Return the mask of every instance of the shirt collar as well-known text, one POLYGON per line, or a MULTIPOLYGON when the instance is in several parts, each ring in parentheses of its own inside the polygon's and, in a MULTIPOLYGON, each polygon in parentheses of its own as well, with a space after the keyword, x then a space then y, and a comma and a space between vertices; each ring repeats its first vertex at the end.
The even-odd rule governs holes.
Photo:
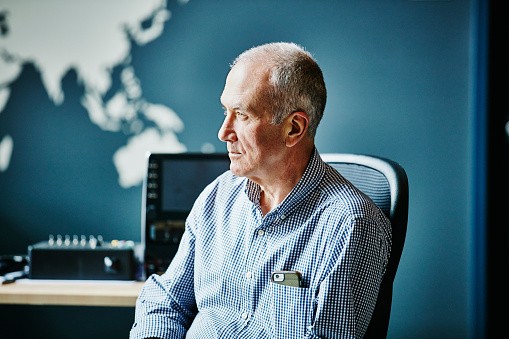
MULTIPOLYGON (((284 220, 302 201, 306 199, 310 192, 315 189, 321 180, 325 172, 326 163, 321 158, 318 151, 315 147, 307 166, 302 177, 287 196, 277 207, 267 214, 267 216, 275 214, 284 220)), ((259 207, 260 193, 260 186, 247 178, 246 188, 245 191, 249 199, 259 207)))

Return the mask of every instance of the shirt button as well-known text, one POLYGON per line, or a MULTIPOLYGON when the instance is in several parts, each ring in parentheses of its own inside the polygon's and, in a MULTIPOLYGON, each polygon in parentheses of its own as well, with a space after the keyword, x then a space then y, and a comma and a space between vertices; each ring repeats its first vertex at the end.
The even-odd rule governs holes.
POLYGON ((259 236, 263 236, 265 234, 264 230, 258 230, 258 234, 259 236))
POLYGON ((246 321, 249 319, 249 315, 248 312, 243 312, 241 315, 242 319, 246 321))
POLYGON ((286 219, 286 214, 285 216, 284 214, 280 216, 281 221, 282 220, 286 219))
POLYGON ((246 271, 245 276, 247 279, 251 279, 252 277, 252 272, 247 272, 246 271))

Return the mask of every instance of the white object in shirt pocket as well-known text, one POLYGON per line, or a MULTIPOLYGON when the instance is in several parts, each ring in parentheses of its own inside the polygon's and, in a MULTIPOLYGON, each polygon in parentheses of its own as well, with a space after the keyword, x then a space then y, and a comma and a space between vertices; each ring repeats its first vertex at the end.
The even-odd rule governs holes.
POLYGON ((275 338, 296 338, 303 337, 306 332, 306 327, 312 324, 312 296, 311 289, 307 288, 288 286, 270 282, 272 295, 271 320, 272 333, 275 338))

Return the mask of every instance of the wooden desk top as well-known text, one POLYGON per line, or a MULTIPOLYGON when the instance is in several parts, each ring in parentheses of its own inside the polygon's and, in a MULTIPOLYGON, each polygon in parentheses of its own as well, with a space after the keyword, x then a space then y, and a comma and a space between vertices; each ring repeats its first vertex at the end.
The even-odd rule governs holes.
POLYGON ((0 285, 0 304, 50 305, 87 306, 111 306, 134 307, 138 295, 144 283, 137 281, 81 280, 50 280, 28 279, 20 279, 13 283, 0 285))

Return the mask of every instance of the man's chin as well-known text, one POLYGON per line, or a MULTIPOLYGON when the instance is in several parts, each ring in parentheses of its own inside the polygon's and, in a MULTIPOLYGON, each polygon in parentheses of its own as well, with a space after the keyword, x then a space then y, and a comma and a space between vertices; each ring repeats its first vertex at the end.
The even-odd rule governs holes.
POLYGON ((230 171, 236 176, 244 176, 244 171, 242 170, 242 166, 237 162, 235 160, 231 160, 230 167, 230 171))

